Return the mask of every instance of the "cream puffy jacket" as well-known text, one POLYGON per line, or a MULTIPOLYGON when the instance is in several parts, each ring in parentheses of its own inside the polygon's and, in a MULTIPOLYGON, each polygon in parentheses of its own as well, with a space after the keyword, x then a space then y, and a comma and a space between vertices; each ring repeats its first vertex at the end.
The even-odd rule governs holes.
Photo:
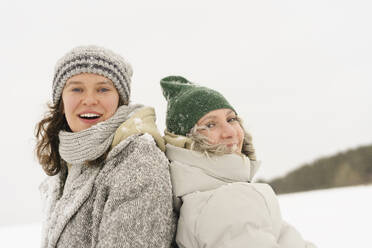
POLYGON ((264 248, 312 248, 316 246, 303 240, 300 234, 291 226, 282 220, 278 202, 272 189, 268 184, 249 183, 259 167, 256 162, 252 162, 246 157, 233 154, 209 157, 201 153, 167 144, 167 155, 171 162, 170 169, 174 195, 182 199, 182 204, 176 238, 177 244, 182 248, 264 248))

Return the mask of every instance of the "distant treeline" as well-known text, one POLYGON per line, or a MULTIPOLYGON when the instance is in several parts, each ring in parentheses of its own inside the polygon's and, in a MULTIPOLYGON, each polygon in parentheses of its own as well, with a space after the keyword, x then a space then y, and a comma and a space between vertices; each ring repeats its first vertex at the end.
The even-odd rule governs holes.
POLYGON ((348 150, 337 154, 333 156, 321 158, 309 164, 306 164, 295 170, 280 178, 276 178, 268 182, 273 188, 276 193, 279 194, 320 189, 355 185, 372 183, 372 145, 362 146, 355 149, 348 150))

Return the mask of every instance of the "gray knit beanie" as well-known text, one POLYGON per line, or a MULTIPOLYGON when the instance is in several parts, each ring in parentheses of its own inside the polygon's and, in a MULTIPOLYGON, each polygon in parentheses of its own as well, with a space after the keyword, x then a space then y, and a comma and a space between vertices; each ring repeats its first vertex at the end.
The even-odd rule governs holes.
POLYGON ((92 46, 80 46, 73 49, 61 58, 56 64, 53 82, 53 103, 57 104, 61 98, 62 92, 67 80, 72 76, 83 73, 95 73, 110 79, 114 84, 119 94, 124 102, 128 103, 130 96, 130 89, 131 77, 133 73, 131 65, 127 62, 119 55, 109 50, 102 47, 92 46))

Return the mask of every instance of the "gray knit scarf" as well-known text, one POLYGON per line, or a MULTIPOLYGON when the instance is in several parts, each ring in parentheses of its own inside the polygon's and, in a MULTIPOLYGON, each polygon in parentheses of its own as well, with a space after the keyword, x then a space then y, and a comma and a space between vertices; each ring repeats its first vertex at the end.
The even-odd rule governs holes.
POLYGON ((114 115, 107 120, 99 123, 85 130, 78 132, 74 132, 60 131, 59 136, 60 141, 59 148, 59 152, 63 160, 70 164, 81 164, 85 162, 97 159, 107 151, 112 143, 116 129, 124 122, 138 109, 144 106, 136 103, 135 105, 123 105, 119 107, 114 115))

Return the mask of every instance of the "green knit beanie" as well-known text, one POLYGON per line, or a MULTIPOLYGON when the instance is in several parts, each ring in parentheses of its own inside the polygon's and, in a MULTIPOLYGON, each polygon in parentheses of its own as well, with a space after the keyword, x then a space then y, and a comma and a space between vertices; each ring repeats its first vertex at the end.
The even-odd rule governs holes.
POLYGON ((168 131, 178 135, 186 136, 194 126, 203 116, 211 111, 224 108, 232 109, 235 113, 236 112, 224 97, 217 91, 191 83, 185 78, 178 76, 171 76, 163 78, 160 82, 164 96, 168 102, 166 121, 166 126, 168 131))

